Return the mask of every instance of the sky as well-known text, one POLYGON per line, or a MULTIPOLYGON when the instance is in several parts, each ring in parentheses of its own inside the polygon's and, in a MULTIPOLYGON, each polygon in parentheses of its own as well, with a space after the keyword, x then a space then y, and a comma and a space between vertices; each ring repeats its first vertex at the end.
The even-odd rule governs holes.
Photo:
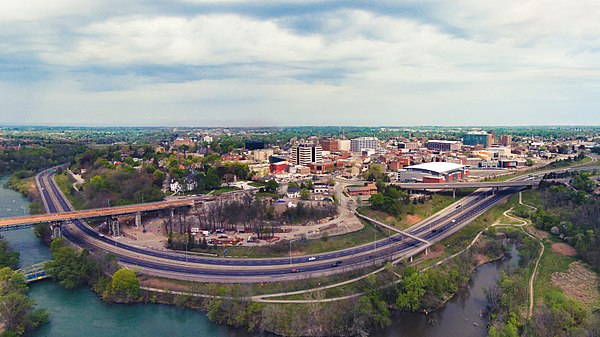
POLYGON ((384 1, 238 0, 145 0, 1 0, 0 5, 0 125, 185 126, 396 125, 600 125, 600 0, 520 0, 384 1))

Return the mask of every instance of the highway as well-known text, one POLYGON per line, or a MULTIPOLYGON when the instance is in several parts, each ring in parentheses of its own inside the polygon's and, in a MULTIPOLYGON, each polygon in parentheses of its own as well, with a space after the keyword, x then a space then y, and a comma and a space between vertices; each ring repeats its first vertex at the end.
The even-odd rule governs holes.
POLYGON ((541 179, 537 179, 533 180, 515 180, 511 181, 489 182, 469 182, 447 183, 403 183, 393 182, 389 184, 405 189, 413 189, 417 190, 424 189, 445 189, 468 188, 489 188, 512 187, 530 187, 539 185, 541 179))
MULTIPOLYGON (((169 252, 152 250, 125 244, 101 234, 91 228, 83 220, 77 219, 63 227, 63 235, 77 245, 93 250, 106 251, 116 256, 121 263, 139 268, 145 272, 159 276, 182 279, 224 282, 260 282, 313 276, 365 267, 384 260, 401 256, 408 257, 425 249, 425 243, 399 234, 372 243, 337 251, 327 253, 289 258, 251 259, 216 258, 201 257, 169 252), (338 267, 331 267, 337 261, 342 261, 338 267), (291 273, 291 268, 298 269, 299 273, 291 273)), ((462 207, 445 210, 441 216, 437 215, 406 230, 411 234, 432 242, 438 241, 463 227, 471 220, 510 194, 515 192, 519 188, 508 188, 493 196, 487 196, 481 193, 476 193, 461 200, 462 207)), ((45 207, 49 213, 62 213, 74 210, 53 181, 51 172, 45 171, 38 176, 38 181, 42 194, 45 207)))

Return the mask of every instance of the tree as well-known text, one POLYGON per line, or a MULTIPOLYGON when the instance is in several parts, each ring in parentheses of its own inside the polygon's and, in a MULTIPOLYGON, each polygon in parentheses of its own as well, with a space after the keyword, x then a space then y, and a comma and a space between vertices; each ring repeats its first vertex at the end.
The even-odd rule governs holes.
POLYGON ((305 188, 304 188, 300 190, 300 198, 303 200, 309 200, 311 196, 311 194, 309 190, 305 188))
POLYGON ((400 309, 405 309, 413 311, 418 310, 421 306, 420 300, 426 293, 425 287, 427 283, 426 280, 426 276, 417 272, 413 267, 409 267, 404 270, 402 276, 404 276, 400 285, 401 290, 396 300, 396 306, 400 309))
POLYGON ((279 187, 279 183, 273 179, 267 182, 265 186, 265 191, 271 193, 277 193, 277 191, 279 187))
POLYGON ((48 320, 48 315, 46 311, 41 309, 37 310, 34 309, 34 302, 27 297, 26 293, 28 289, 23 275, 4 266, 0 271, 0 323, 4 326, 5 332, 1 335, 14 336, 20 336, 29 330, 38 326, 44 323, 48 320))
POLYGON ((382 168, 380 164, 372 164, 369 168, 364 174, 364 177, 366 180, 375 181, 379 179, 383 179, 383 172, 382 168))
POLYGON ((12 269, 17 269, 18 267, 20 253, 12 250, 8 244, 0 234, 0 267, 9 267, 12 269))
POLYGON ((110 294, 115 296, 122 297, 128 302, 139 299, 140 293, 139 281, 137 277, 134 272, 128 269, 122 268, 115 272, 112 279, 110 286, 110 294))
POLYGON ((53 260, 47 263, 45 267, 46 271, 53 280, 57 281, 64 287, 68 289, 72 289, 78 286, 89 282, 94 275, 98 275, 97 265, 93 263, 89 257, 89 251, 84 249, 80 253, 74 248, 68 245, 62 238, 57 238, 51 244, 50 249, 53 256, 53 260))
POLYGON ((370 195, 369 202, 371 202, 371 208, 377 210, 381 210, 384 208, 385 202, 385 197, 382 195, 384 194, 377 193, 370 195))

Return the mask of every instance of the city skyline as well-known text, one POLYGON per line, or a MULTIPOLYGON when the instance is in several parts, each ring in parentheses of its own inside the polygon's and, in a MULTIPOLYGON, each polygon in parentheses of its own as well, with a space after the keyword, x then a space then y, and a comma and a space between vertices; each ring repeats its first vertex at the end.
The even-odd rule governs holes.
POLYGON ((485 2, 467 1, 444 3, 411 1, 379 4, 348 2, 286 1, 282 2, 189 0, 165 3, 133 1, 117 6, 91 0, 74 3, 67 1, 3 2, 0 6, 0 45, 0 125, 163 126, 222 127, 320 125, 358 126, 391 125, 407 126, 600 125, 600 34, 600 2, 485 2))

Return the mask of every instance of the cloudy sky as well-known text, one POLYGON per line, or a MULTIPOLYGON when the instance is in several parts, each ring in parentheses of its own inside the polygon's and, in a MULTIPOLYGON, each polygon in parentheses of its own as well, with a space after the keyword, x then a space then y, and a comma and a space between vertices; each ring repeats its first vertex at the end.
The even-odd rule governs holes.
POLYGON ((1 0, 0 5, 0 124, 17 125, 157 125, 180 126, 362 125, 530 125, 577 124, 600 125, 600 0, 524 0, 380 1, 341 1, 183 0, 175 1, 137 0, 1 0))

